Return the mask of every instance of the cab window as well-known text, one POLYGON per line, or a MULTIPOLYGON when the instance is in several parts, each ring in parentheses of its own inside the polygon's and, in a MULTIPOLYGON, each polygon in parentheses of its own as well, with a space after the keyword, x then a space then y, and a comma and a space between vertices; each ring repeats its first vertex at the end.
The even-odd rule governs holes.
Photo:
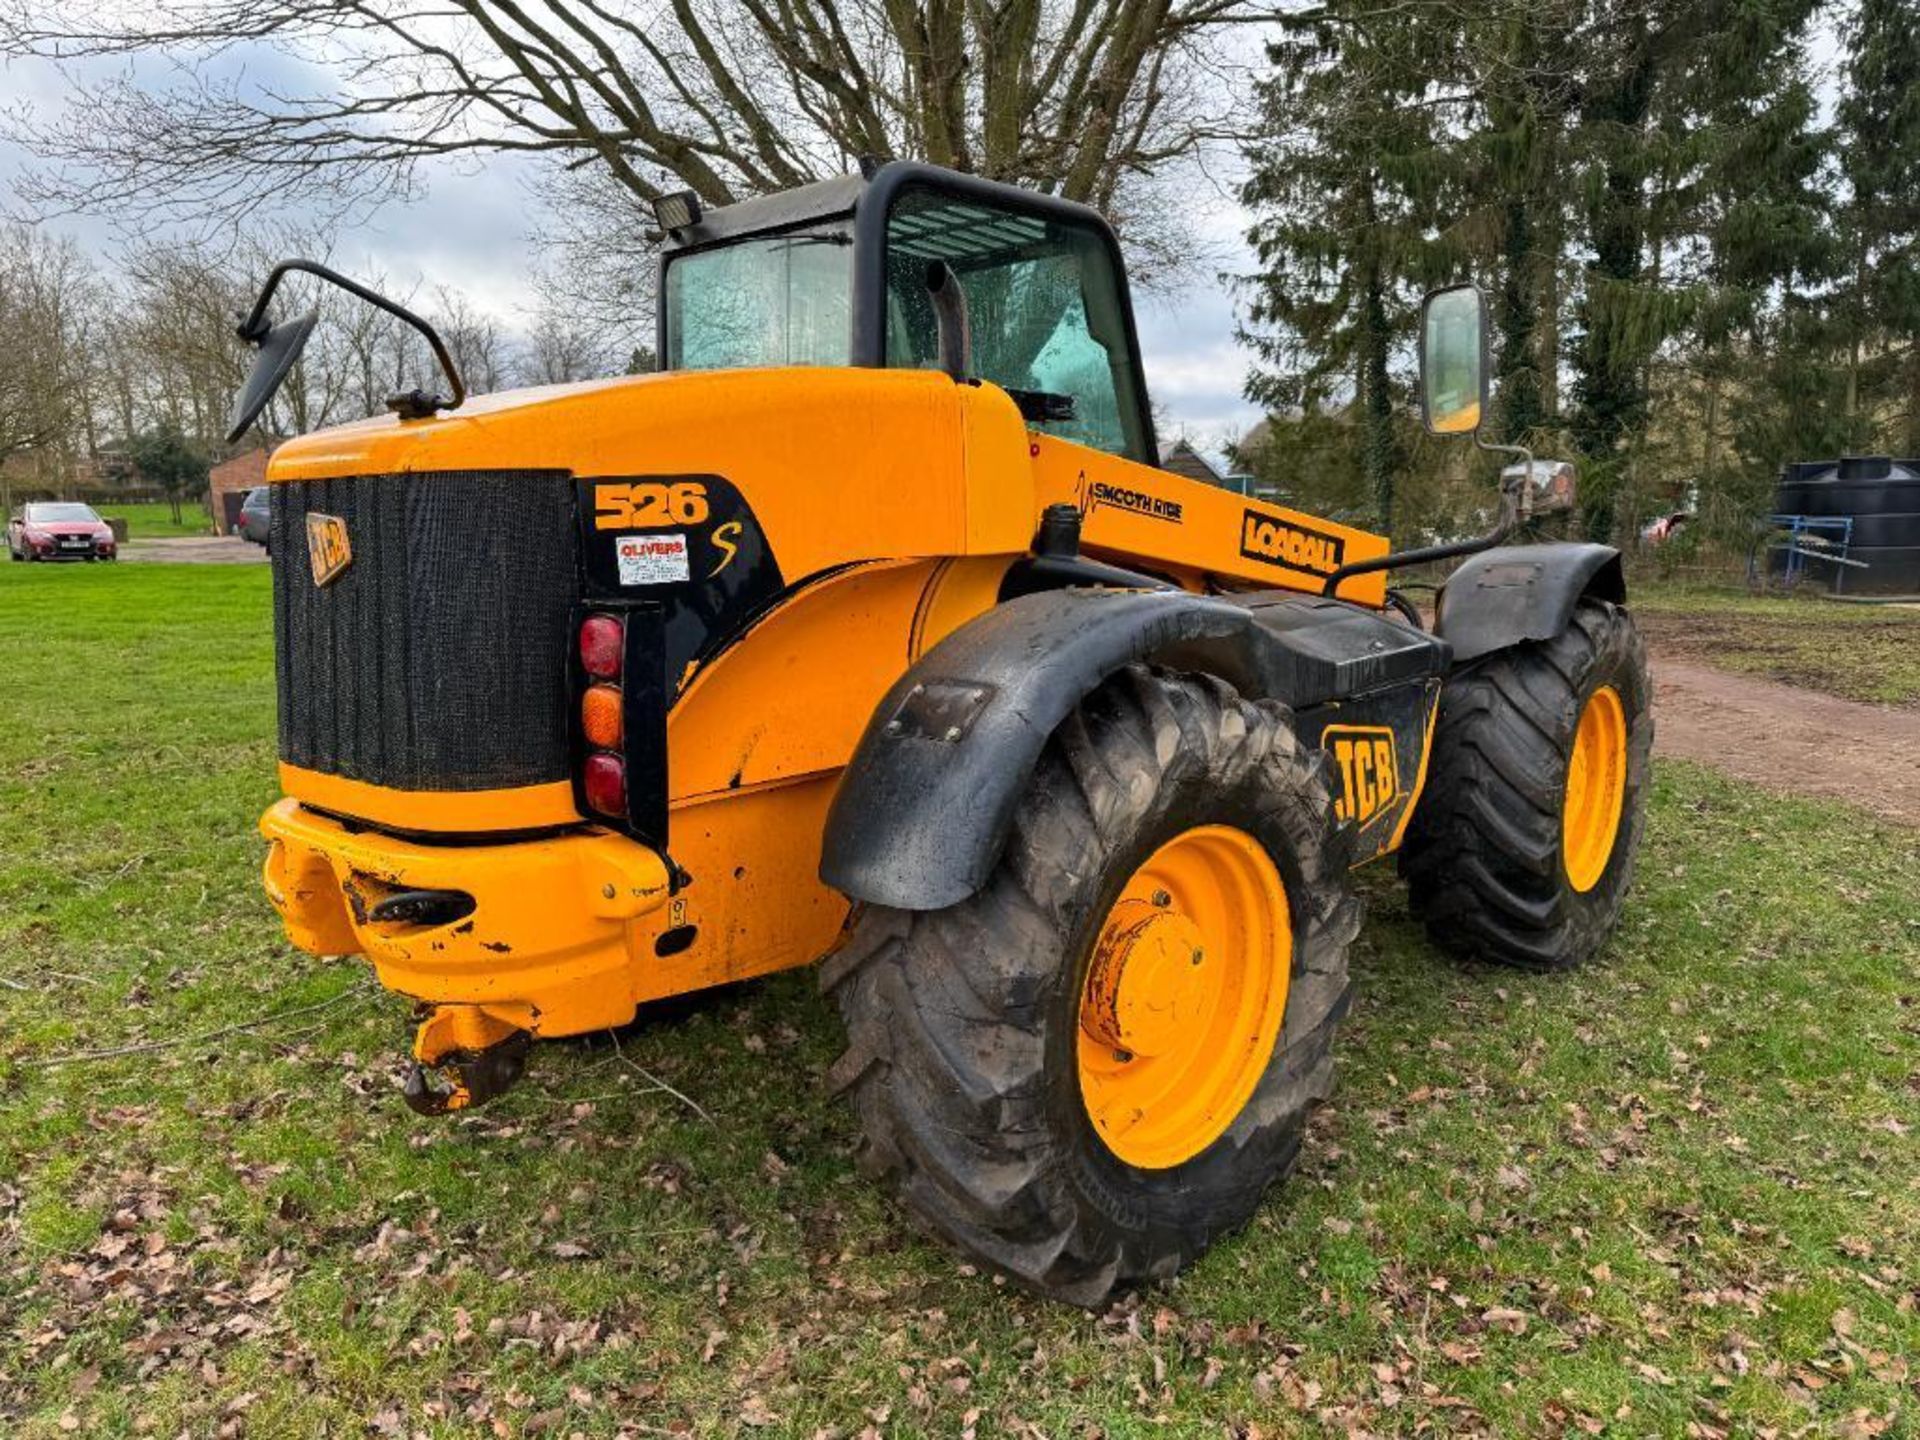
POLYGON ((1093 229, 1037 213, 1005 210, 933 190, 909 189, 900 194, 888 218, 886 249, 886 353, 888 366, 919 368, 937 365, 937 327, 925 280, 930 261, 944 261, 955 274, 968 305, 974 374, 1005 388, 1071 397, 1072 419, 1033 422, 1035 427, 1104 451, 1151 463, 1130 347, 1120 281, 1105 239, 1093 229))
POLYGON ((851 341, 851 237, 843 227, 828 227, 744 240, 675 257, 666 268, 662 298, 665 309, 665 367, 669 370, 849 364, 851 341))

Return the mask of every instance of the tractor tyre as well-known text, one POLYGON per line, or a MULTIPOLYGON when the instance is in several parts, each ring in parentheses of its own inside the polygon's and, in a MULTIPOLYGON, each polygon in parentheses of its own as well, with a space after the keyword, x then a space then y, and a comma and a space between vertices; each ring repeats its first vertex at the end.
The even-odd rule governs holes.
POLYGON ((867 908, 821 974, 844 1019, 850 1043, 829 1077, 858 1115, 862 1169, 892 1181, 909 1208, 935 1232, 987 1266, 1046 1296, 1092 1308, 1122 1288, 1172 1275, 1251 1216, 1265 1189, 1294 1165, 1310 1110, 1330 1090, 1334 1030, 1348 1003, 1347 949, 1361 918, 1346 878, 1351 839, 1337 824, 1321 751, 1302 749, 1285 706, 1245 701, 1223 682, 1129 666, 1091 694, 1053 735, 1026 790, 997 869, 974 896, 936 913, 867 908))
POLYGON ((1589 960, 1608 941, 1631 879, 1644 824, 1644 797, 1652 739, 1651 690, 1644 647, 1628 612, 1610 603, 1583 599, 1562 634, 1493 653, 1448 678, 1442 692, 1424 792, 1418 801, 1399 860, 1413 909, 1438 945, 1456 954, 1538 971, 1570 969, 1589 960))

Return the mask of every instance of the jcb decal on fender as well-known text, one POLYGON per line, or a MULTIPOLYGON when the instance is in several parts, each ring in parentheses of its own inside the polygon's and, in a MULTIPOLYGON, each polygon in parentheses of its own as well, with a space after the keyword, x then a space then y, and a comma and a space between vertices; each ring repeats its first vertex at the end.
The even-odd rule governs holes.
POLYGON ((1364 826, 1400 798, 1399 770, 1393 732, 1390 727, 1330 725, 1322 734, 1322 745, 1334 758, 1339 778, 1339 793, 1335 804, 1338 818, 1364 826))
POLYGON ((1327 576, 1341 567, 1345 544, 1340 537, 1312 530, 1248 508, 1244 514, 1240 549, 1243 557, 1260 560, 1282 567, 1327 576))
POLYGON ((698 482, 661 483, 639 482, 598 484, 594 485, 595 527, 600 530, 637 529, 698 525, 711 514, 706 486, 698 482))

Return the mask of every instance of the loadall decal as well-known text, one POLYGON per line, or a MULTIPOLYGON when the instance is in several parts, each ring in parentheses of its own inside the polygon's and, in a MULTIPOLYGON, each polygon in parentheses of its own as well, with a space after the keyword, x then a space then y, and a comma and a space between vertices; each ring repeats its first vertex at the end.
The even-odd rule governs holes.
POLYGON ((1420 685, 1402 685, 1368 695, 1302 710, 1298 720, 1302 740, 1322 748, 1328 756, 1328 781, 1334 792, 1336 817, 1356 830, 1353 864, 1364 863, 1397 848, 1425 780, 1426 756, 1441 681, 1436 677, 1420 685))
POLYGON ((661 619, 662 669, 669 698, 676 695, 691 665, 717 652, 781 594, 786 584, 767 539, 749 505, 730 481, 714 474, 586 478, 576 481, 584 588, 589 604, 659 606, 661 619))
POLYGON ((1345 541, 1340 537, 1248 508, 1244 513, 1240 541, 1240 552, 1243 557, 1265 562, 1280 568, 1320 576, 1330 575, 1343 564, 1345 541))

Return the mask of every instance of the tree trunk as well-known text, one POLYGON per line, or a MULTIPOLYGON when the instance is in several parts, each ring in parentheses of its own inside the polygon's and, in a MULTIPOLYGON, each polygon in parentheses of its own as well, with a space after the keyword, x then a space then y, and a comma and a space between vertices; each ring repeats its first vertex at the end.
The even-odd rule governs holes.
POLYGON ((1503 245, 1504 271, 1500 297, 1501 368, 1498 379, 1507 442, 1526 443, 1526 437, 1540 425, 1542 418, 1535 338, 1538 316, 1533 272, 1536 264, 1535 235, 1530 197, 1518 194, 1507 201, 1503 245))
POLYGON ((1394 410, 1388 362, 1392 337, 1385 306, 1384 288, 1377 260, 1370 263, 1365 279, 1362 323, 1363 425, 1363 468, 1374 501, 1380 532, 1392 536, 1397 462, 1394 428, 1394 410))

